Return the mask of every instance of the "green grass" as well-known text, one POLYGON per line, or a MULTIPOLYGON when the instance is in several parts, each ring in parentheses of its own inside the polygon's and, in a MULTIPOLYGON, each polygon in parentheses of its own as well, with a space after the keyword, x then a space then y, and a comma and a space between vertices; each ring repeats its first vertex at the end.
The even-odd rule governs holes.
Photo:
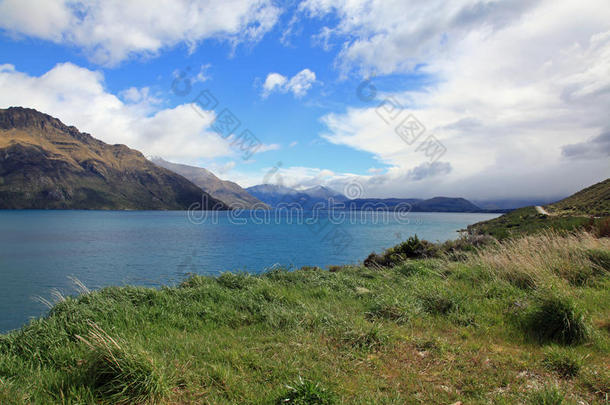
POLYGON ((511 237, 518 237, 522 235, 530 235, 545 230, 570 232, 585 228, 590 226, 591 219, 585 216, 549 216, 538 213, 534 207, 526 207, 512 211, 497 218, 468 226, 468 231, 473 234, 477 234, 490 235, 499 240, 505 239, 511 237))
POLYGON ((610 237, 610 178, 598 183, 580 191, 567 198, 544 207, 550 215, 539 214, 534 206, 517 209, 494 219, 481 222, 468 226, 468 232, 472 235, 490 235, 499 240, 533 234, 543 231, 568 232, 587 230, 601 237, 610 237))
POLYGON ((610 385, 610 274, 602 269, 610 241, 579 236, 564 240, 556 235, 539 243, 555 246, 542 250, 531 238, 519 243, 484 248, 453 259, 411 259, 390 267, 347 266, 328 271, 317 268, 290 271, 278 269, 259 276, 227 273, 216 278, 193 276, 178 286, 155 289, 132 287, 110 287, 57 302, 46 318, 34 320, 19 330, 0 336, 0 404, 94 403, 170 403, 355 404, 451 403, 459 401, 470 404, 501 403, 605 403, 610 385), (597 269, 586 283, 574 284, 569 278, 583 266, 597 269), (579 264, 555 272, 555 263, 564 263, 567 257, 579 264), (535 281, 523 284, 521 280, 529 276, 535 281), (498 258, 503 248, 509 259, 498 258), (565 257, 560 253, 567 249, 572 253, 565 257), (539 268, 540 278, 532 275, 539 268))
POLYGON ((569 197, 545 207, 551 214, 564 215, 607 216, 610 214, 610 178, 598 183, 597 183, 578 192, 569 197))

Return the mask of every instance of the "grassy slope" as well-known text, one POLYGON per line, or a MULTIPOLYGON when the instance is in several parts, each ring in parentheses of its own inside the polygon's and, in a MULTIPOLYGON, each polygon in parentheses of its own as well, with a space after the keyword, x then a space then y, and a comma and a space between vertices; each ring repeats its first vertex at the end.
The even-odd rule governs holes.
POLYGON ((113 287, 67 299, 54 307, 49 316, 8 335, 0 336, 0 403, 43 403, 132 402, 146 397, 169 403, 277 403, 287 397, 298 403, 298 398, 317 397, 320 403, 450 403, 460 400, 466 403, 538 403, 556 396, 570 402, 603 403, 610 385, 610 266, 610 240, 581 235, 563 238, 545 235, 517 240, 470 255, 465 261, 453 262, 443 259, 411 260, 389 269, 346 267, 334 272, 308 268, 296 272, 274 271, 258 277, 226 273, 218 278, 193 277, 177 288, 152 289, 129 287, 113 287), (590 329, 586 341, 569 347, 536 340, 524 325, 550 291, 574 304, 574 315, 584 310, 584 322, 590 329), (112 377, 131 384, 124 393, 113 390, 112 377), (116 339, 116 346, 106 334, 116 339))
POLYGON ((491 235, 498 239, 504 239, 508 237, 535 233, 545 229, 549 229, 557 231, 572 231, 579 228, 594 227, 603 221, 596 219, 592 220, 590 216, 603 217, 610 217, 610 178, 580 191, 565 199, 544 207, 552 215, 548 216, 538 213, 534 207, 527 207, 518 209, 491 220, 478 223, 467 227, 470 234, 486 234, 491 235))
POLYGON ((563 200, 545 207, 550 214, 557 215, 569 215, 606 216, 610 215, 610 178, 591 186, 563 200))
POLYGON ((513 235, 533 234, 544 229, 550 229, 558 231, 563 230, 571 231, 586 226, 591 222, 590 218, 582 216, 548 216, 538 213, 534 207, 525 207, 510 212, 492 220, 482 222, 468 226, 468 232, 476 234, 487 234, 499 239, 504 239, 513 235))

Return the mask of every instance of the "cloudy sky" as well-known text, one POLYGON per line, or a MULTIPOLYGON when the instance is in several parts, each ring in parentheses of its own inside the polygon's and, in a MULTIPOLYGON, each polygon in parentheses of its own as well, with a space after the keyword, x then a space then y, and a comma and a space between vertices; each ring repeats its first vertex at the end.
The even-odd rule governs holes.
POLYGON ((326 184, 340 191, 353 190, 366 197, 427 197, 446 195, 477 199, 529 198, 554 199, 610 176, 610 5, 607 0, 459 0, 448 2, 433 0, 227 0, 223 1, 165 0, 0 0, 0 108, 20 105, 46 112, 108 143, 124 143, 148 155, 209 168, 221 177, 248 186, 266 181, 295 186, 326 184))

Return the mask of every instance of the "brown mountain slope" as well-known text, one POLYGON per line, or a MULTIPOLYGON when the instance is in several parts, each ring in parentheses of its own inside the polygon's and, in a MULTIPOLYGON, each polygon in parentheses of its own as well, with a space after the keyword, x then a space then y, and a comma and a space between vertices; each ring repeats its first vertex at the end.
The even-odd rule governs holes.
POLYGON ((169 162, 159 157, 155 157, 150 160, 157 165, 172 171, 186 178, 201 188, 212 196, 224 202, 232 208, 249 209, 268 209, 269 207, 258 199, 250 194, 236 183, 219 179, 216 175, 204 168, 169 162))
POLYGON ((32 109, 13 107, 0 110, 0 209, 128 209, 177 210, 187 209, 198 202, 205 209, 227 209, 226 205, 210 196, 185 178, 151 163, 140 152, 123 145, 109 145, 62 123, 57 119, 32 109))

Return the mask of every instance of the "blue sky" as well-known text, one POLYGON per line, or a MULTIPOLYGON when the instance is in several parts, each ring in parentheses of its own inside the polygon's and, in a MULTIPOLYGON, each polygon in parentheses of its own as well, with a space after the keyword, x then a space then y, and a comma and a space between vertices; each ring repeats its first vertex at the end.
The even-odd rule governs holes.
POLYGON ((609 176, 610 124, 607 114, 610 100, 610 9, 603 0, 580 4, 576 1, 457 1, 449 5, 440 2, 362 0, 354 1, 307 0, 290 2, 233 0, 223 3, 209 1, 89 2, 74 1, 0 0, 0 109, 16 104, 36 108, 110 143, 124 143, 147 154, 209 168, 221 177, 248 186, 260 183, 271 168, 280 164, 279 177, 283 183, 300 188, 322 183, 341 191, 356 183, 363 197, 426 197, 448 195, 479 199, 560 197, 609 176), (213 133, 214 119, 226 107, 242 122, 237 132, 247 128, 263 143, 254 155, 245 160, 232 142, 213 133), (198 111, 192 104, 197 94, 206 89, 218 100, 218 108, 198 111), (377 95, 373 100, 358 97, 358 86, 369 77, 377 95), (180 95, 171 89, 176 77, 191 80, 191 91, 180 95), (423 129, 401 137, 396 125, 414 122, 423 129))

